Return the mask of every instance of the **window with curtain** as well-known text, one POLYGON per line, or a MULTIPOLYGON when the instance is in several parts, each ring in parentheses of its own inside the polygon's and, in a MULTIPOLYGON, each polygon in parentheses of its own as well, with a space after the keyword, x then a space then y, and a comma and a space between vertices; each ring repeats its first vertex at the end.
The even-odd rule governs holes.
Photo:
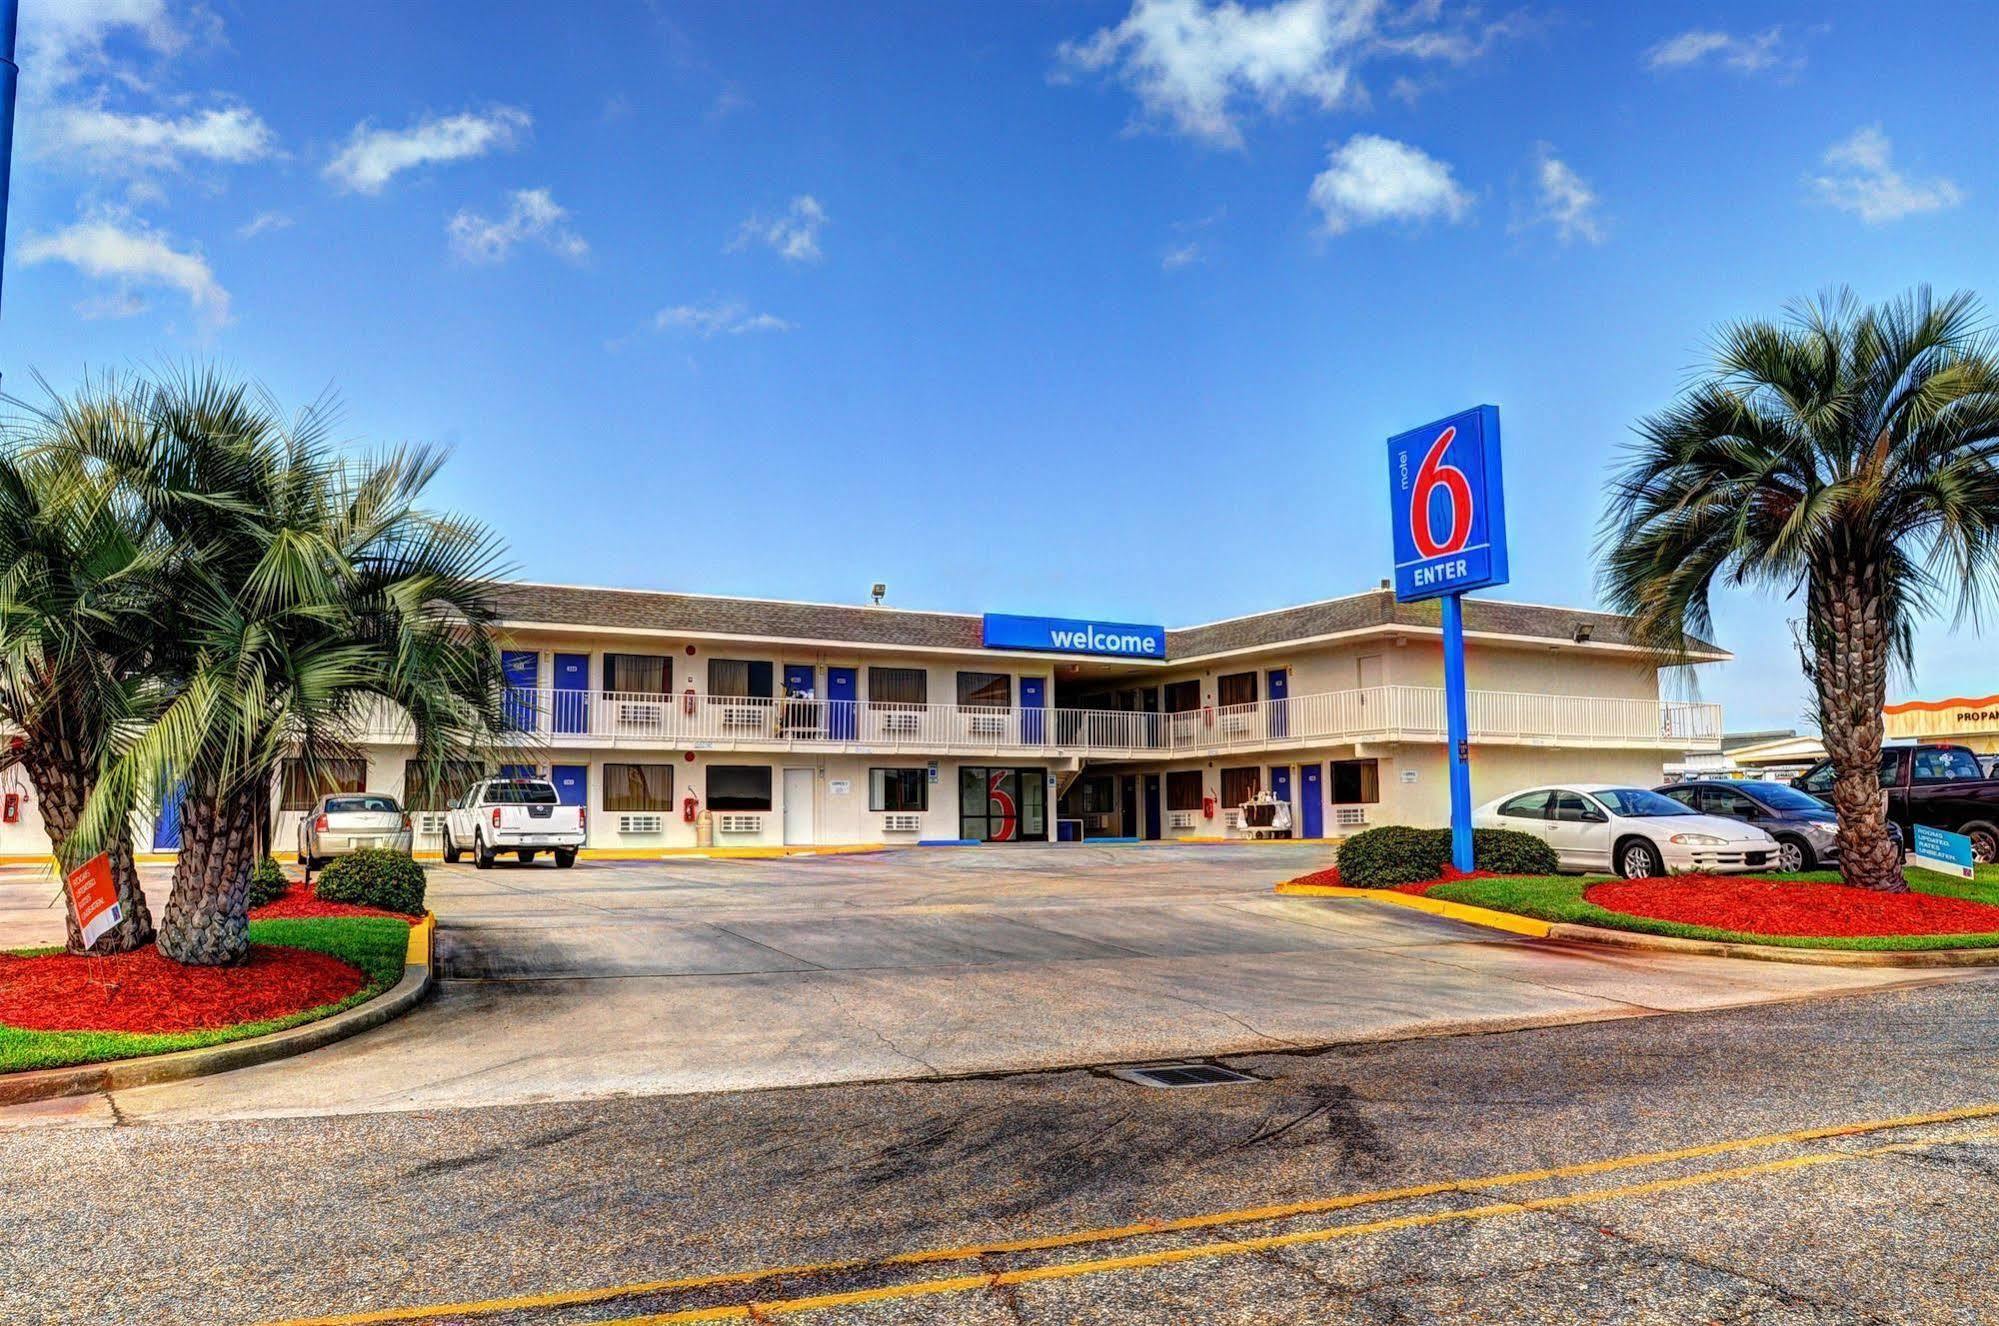
POLYGON ((673 769, 669 764, 605 763, 602 767, 602 808, 607 811, 666 811, 673 807, 673 769))
POLYGON ((1221 676, 1217 682, 1217 701, 1220 706, 1230 706, 1252 704, 1257 701, 1257 675, 1254 671, 1221 676))
POLYGON ((605 688, 610 692, 649 695, 667 695, 671 689, 670 660, 664 656, 606 653, 604 657, 605 688))
POLYGON ((769 766, 744 766, 710 765, 705 773, 709 808, 716 811, 768 811, 772 809, 772 774, 769 766))
POLYGON ((1003 708, 1010 707, 1012 702, 1011 677, 1003 673, 960 671, 957 675, 957 703, 961 706, 1003 708))
POLYGON ((1336 804, 1374 803, 1379 801, 1378 768, 1377 760, 1332 761, 1330 787, 1332 802, 1336 804))
POLYGON ((304 760, 288 759, 283 762, 281 810, 310 810, 321 794, 334 792, 357 793, 365 790, 367 767, 366 760, 352 759, 320 760, 310 771, 304 760))
POLYGON ((882 667, 869 667, 868 672, 868 695, 871 702, 886 704, 927 704, 927 671, 920 668, 882 667))
POLYGON ((1169 810, 1184 811, 1201 809, 1202 797, 1202 774, 1197 770, 1169 772, 1166 776, 1166 787, 1169 810))
POLYGON ((870 811, 926 811, 928 807, 928 775, 926 767, 899 767, 895 768, 874 768, 870 770, 869 807, 870 811))
POLYGON ((439 767, 436 779, 432 781, 425 761, 411 759, 405 761, 403 805, 407 811, 433 811, 445 809, 449 801, 461 795, 485 774, 483 765, 472 761, 443 761, 439 767))
POLYGON ((1200 682, 1198 678, 1165 684, 1164 698, 1165 712, 1178 713, 1191 711, 1200 707, 1200 682))
POLYGON ((1261 785, 1261 769, 1254 767, 1221 769, 1221 804, 1225 807, 1238 807, 1255 795, 1261 785))
POLYGON ((766 661, 752 661, 715 658, 708 661, 709 695, 728 698, 772 698, 774 665, 766 661))
POLYGON ((1090 776, 1079 781, 1078 786, 1080 794, 1080 814, 1109 814, 1115 809, 1115 782, 1110 776, 1090 776))

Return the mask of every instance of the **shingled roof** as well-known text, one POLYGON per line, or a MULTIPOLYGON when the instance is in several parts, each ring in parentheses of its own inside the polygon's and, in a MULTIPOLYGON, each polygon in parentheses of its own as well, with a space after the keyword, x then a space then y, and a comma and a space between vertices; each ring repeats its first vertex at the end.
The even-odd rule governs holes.
MULTIPOLYGON (((979 615, 913 611, 872 606, 821 604, 650 591, 504 582, 494 586, 501 618, 509 623, 614 628, 679 633, 965 650, 982 648, 982 619, 979 615)), ((1173 662, 1375 627, 1438 628, 1441 613, 1435 601, 1400 605, 1389 590, 1373 591, 1168 632, 1168 658, 1173 662)), ((1467 598, 1465 626, 1469 632, 1569 641, 1578 623, 1590 624, 1594 644, 1636 645, 1628 619, 1614 614, 1467 598)), ((1715 645, 1691 637, 1687 643, 1693 656, 1729 657, 1715 645)))

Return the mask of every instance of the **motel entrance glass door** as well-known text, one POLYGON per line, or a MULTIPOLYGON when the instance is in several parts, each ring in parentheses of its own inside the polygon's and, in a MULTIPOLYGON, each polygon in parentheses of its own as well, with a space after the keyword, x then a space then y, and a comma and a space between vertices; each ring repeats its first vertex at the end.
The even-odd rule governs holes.
POLYGON ((960 790, 961 838, 983 842, 1047 841, 1047 775, 1043 769, 963 766, 959 775, 960 790))

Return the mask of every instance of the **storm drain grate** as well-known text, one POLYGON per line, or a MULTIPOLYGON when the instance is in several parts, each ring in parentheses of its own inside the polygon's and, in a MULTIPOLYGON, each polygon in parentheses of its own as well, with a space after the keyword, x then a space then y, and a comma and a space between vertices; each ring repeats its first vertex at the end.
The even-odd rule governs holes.
POLYGON ((1189 1062, 1152 1065, 1115 1070, 1113 1076, 1143 1086, 1173 1089, 1259 1082, 1258 1078, 1213 1064, 1189 1062))

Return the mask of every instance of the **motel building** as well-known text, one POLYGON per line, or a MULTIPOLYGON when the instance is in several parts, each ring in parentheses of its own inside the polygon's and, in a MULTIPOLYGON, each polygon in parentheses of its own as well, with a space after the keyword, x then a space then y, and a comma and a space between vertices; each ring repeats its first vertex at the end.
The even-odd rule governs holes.
MULTIPOLYGON (((1448 823, 1442 645, 1437 603, 1398 604, 1389 588, 1180 629, 510 582, 502 588, 506 717, 517 736, 496 770, 458 766, 427 787, 404 721, 386 718, 367 733, 359 757, 334 769, 341 790, 391 792, 413 813, 419 852, 438 850, 445 802, 485 772, 545 774, 565 801, 585 805, 592 853, 821 845, 1204 839, 1244 836, 1236 808, 1261 791, 1290 806, 1293 837, 1331 839, 1377 823, 1448 823)), ((1661 699, 1658 666, 1616 615, 1479 598, 1465 601, 1474 799, 1553 779, 1655 785, 1667 760, 1720 747, 1720 707, 1661 699)), ((0 829, 0 854, 46 852, 24 778, 6 788, 26 800, 0 829)), ((314 790, 288 768, 274 850, 287 858, 314 790)), ((173 851, 179 829, 171 805, 140 832, 139 847, 173 851)), ((1693 661, 1723 661, 1727 652, 1695 641, 1693 661)))

